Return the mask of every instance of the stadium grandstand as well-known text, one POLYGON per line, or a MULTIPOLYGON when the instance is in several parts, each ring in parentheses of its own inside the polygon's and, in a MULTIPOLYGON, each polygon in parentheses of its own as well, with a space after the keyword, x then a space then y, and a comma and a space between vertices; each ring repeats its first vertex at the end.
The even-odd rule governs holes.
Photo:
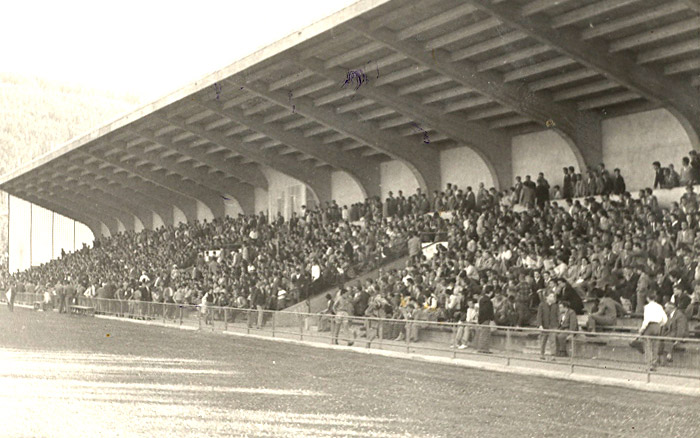
MULTIPOLYGON (((700 185, 700 7, 698 0, 362 0, 227 67, 70 142, 2 177, 0 188, 10 194, 10 272, 3 280, 12 293, 44 308, 65 311, 72 307, 142 319, 177 319, 168 310, 190 305, 204 310, 205 324, 233 323, 234 312, 213 312, 206 309, 235 309, 248 311, 248 326, 263 329, 270 311, 320 313, 318 332, 330 320, 334 340, 352 344, 363 334, 372 343, 371 323, 359 334, 347 318, 366 317, 395 320, 376 335, 394 341, 436 342, 488 355, 497 326, 561 331, 542 334, 531 356, 572 356, 571 331, 669 337, 638 346, 650 371, 658 367, 698 369, 700 344, 690 342, 700 316, 700 217, 695 186, 700 185), (439 323, 452 324, 454 337, 439 335, 439 323)), ((596 343, 595 358, 620 348, 596 343)))

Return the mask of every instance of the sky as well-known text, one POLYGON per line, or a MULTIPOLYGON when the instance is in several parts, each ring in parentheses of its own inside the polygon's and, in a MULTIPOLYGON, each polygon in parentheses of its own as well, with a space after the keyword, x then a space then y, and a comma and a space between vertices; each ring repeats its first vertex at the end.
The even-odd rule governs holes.
POLYGON ((304 0, 298 1, 264 0, 195 1, 183 2, 172 1, 128 0, 113 2, 75 0, 47 1, 22 0, 4 2, 0 16, 0 72, 30 75, 69 84, 77 84, 92 88, 136 95, 144 102, 151 101, 232 63, 243 57, 355 2, 355 0, 304 0))

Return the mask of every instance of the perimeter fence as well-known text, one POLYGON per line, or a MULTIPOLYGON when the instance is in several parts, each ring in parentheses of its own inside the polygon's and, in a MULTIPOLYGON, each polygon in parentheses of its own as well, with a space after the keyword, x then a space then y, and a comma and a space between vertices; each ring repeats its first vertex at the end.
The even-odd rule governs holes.
POLYGON ((700 384, 700 339, 657 336, 641 336, 625 333, 591 333, 582 331, 544 330, 534 328, 362 317, 198 305, 79 297, 71 303, 43 303, 36 294, 18 294, 14 302, 46 311, 61 309, 67 313, 93 313, 161 323, 167 326, 181 326, 204 330, 258 335, 266 337, 345 345, 351 344, 357 347, 471 360, 509 365, 525 365, 543 367, 563 368, 572 373, 584 373, 600 370, 646 375, 646 380, 651 381, 653 375, 680 378, 679 382, 700 384))

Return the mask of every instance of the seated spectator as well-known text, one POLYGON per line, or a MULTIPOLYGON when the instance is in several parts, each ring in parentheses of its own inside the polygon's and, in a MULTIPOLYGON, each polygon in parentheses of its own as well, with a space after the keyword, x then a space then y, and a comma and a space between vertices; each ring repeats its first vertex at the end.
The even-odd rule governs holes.
POLYGON ((598 304, 596 313, 589 313, 588 317, 587 326, 588 331, 595 332, 598 326, 603 326, 608 327, 615 326, 617 319, 617 312, 615 304, 610 296, 610 291, 606 290, 603 294, 602 298, 598 304))

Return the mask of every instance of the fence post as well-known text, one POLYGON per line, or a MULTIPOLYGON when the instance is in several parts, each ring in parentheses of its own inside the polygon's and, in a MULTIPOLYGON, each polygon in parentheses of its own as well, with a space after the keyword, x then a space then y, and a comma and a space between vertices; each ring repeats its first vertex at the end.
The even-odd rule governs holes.
POLYGON ((511 328, 507 326, 506 331, 506 346, 505 348, 506 352, 507 366, 510 366, 511 362, 511 354, 510 356, 511 349, 511 345, 512 341, 511 336, 511 328))
POLYGON ((330 326, 331 330, 331 334, 330 338, 331 340, 331 344, 335 344, 337 340, 336 335, 336 317, 333 315, 330 320, 331 322, 330 326))
POLYGON ((575 339, 576 335, 572 333, 571 338, 571 346, 570 365, 571 372, 573 375, 574 371, 574 367, 575 347, 575 339))
POLYGON ((409 320, 406 320, 405 328, 406 348, 406 354, 410 353, 410 339, 411 329, 409 320))
POLYGON ((228 307, 224 307, 224 331, 227 331, 228 329, 228 307))
POLYGON ((457 354, 457 337, 458 329, 459 331, 458 325, 452 325, 452 335, 453 333, 452 339, 452 343, 451 347, 452 351, 452 358, 456 360, 457 354))
POLYGON ((162 307, 162 319, 164 326, 166 323, 166 315, 168 308, 169 304, 165 301, 164 300, 162 307))
POLYGON ((202 314, 201 309, 199 306, 195 306, 195 309, 197 313, 198 317, 198 329, 200 330, 202 329, 201 312, 202 314))
POLYGON ((276 313, 278 312, 272 311, 272 336, 274 339, 275 335, 276 319, 276 313))
POLYGON ((247 334, 250 334, 251 322, 252 313, 251 315, 252 310, 249 307, 246 311, 247 321, 246 326, 246 330, 247 334))
POLYGON ((300 313, 298 314, 299 318, 300 340, 303 340, 303 337, 304 327, 306 323, 306 315, 300 313))
POLYGON ((182 326, 183 322, 183 306, 181 303, 179 306, 179 325, 182 326))

